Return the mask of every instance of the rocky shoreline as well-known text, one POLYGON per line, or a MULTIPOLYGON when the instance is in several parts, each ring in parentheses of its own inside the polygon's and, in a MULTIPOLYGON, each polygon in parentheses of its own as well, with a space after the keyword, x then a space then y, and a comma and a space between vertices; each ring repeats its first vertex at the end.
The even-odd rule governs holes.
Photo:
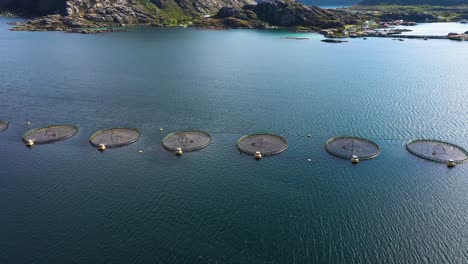
MULTIPOLYGON (((93 34, 98 33, 122 31, 128 26, 145 26, 158 27, 171 26, 190 27, 208 29, 236 29, 240 28, 255 29, 285 29, 303 32, 320 32, 329 39, 384 36, 389 35, 397 35, 406 30, 389 28, 377 31, 378 28, 394 26, 402 23, 406 25, 415 25, 419 20, 431 21, 437 18, 428 13, 379 12, 350 9, 340 9, 334 10, 305 5, 292 0, 268 0, 255 4, 250 0, 211 0, 210 4, 205 0, 193 3, 197 7, 193 9, 185 6, 187 0, 178 0, 174 2, 170 0, 121 0, 117 1, 103 0, 68 0, 62 14, 54 14, 38 17, 25 22, 12 23, 11 31, 61 31, 71 33, 93 34), (405 17, 415 20, 396 20, 388 18, 401 18, 403 13, 405 17), (178 9, 169 6, 176 2, 178 9), (211 15, 205 13, 210 12, 216 12, 211 15)), ((466 34, 453 35, 448 39, 461 40, 466 40, 466 34)))
MULTIPOLYGON (((96 33, 113 32, 123 31, 126 26, 125 24, 107 23, 90 23, 89 21, 80 19, 72 19, 68 17, 64 17, 60 15, 51 15, 42 17, 27 21, 28 22, 12 22, 8 24, 14 26, 9 30, 14 31, 61 31, 69 33, 96 34, 96 33)), ((139 24, 135 23, 130 26, 160 26, 162 25, 143 24, 139 24)))
POLYGON ((361 19, 359 15, 333 10, 327 10, 312 6, 306 6, 298 2, 286 0, 264 1, 257 4, 247 4, 240 6, 221 7, 215 15, 195 16, 187 21, 175 22, 162 16, 160 12, 150 12, 137 3, 131 4, 120 4, 98 5, 89 7, 82 11, 79 6, 69 4, 65 14, 55 14, 36 18, 24 23, 16 23, 11 30, 18 31, 54 31, 79 32, 100 28, 99 32, 105 32, 116 27, 135 26, 182 26, 217 29, 238 28, 258 28, 263 29, 286 28, 305 31, 318 31, 324 28, 341 28, 347 24, 356 23, 361 19))
POLYGON ((65 2, 65 9, 58 14, 54 14, 42 16, 32 19, 24 23, 16 23, 11 30, 16 31, 62 31, 74 33, 79 33, 92 32, 96 33, 114 31, 119 27, 123 27, 127 25, 135 25, 155 23, 160 20, 160 16, 156 13, 149 12, 140 3, 135 0, 122 0, 118 1, 98 0, 74 0, 65 2))

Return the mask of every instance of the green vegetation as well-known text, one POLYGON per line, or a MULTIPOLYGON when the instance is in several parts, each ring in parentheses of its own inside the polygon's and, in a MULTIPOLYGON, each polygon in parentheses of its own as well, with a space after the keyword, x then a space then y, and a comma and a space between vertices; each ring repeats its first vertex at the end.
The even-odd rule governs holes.
POLYGON ((437 19, 437 21, 444 22, 450 22, 457 21, 463 18, 468 18, 468 5, 456 6, 442 6, 420 5, 376 5, 372 6, 362 5, 357 5, 350 8, 350 9, 359 11, 364 12, 371 12, 377 15, 388 14, 411 14, 415 15, 420 14, 430 15, 437 19))
POLYGON ((159 14, 160 13, 159 9, 154 3, 149 0, 139 0, 140 5, 141 3, 142 10, 144 10, 149 13, 155 15, 156 19, 155 17, 154 23, 156 24, 158 24, 160 23, 159 14))
MULTIPOLYGON (((158 8, 154 3, 149 0, 139 0, 140 4, 142 5, 143 9, 147 11, 148 13, 156 15, 164 20, 164 25, 171 26, 176 26, 180 24, 186 24, 192 21, 192 17, 188 16, 182 9, 179 5, 172 0, 170 0, 166 3, 164 8, 158 8)), ((158 18, 155 22, 159 22, 158 18)))
POLYGON ((312 28, 303 26, 298 26, 294 27, 293 31, 298 32, 306 32, 315 31, 312 28))
POLYGON ((159 13, 159 10, 155 4, 149 0, 139 0, 139 2, 144 8, 146 10, 151 13, 155 14, 159 13))
POLYGON ((170 26, 175 26, 179 24, 185 24, 193 20, 192 19, 191 17, 186 15, 179 5, 178 6, 173 0, 169 0, 167 4, 162 10, 161 8, 161 15, 168 20, 167 21, 166 23, 170 26))

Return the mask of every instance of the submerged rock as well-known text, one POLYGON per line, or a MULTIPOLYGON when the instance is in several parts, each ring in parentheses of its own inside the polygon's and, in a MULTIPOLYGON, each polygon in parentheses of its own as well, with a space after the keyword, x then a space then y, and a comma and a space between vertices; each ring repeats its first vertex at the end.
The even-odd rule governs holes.
POLYGON ((345 43, 349 41, 347 41, 336 39, 324 39, 320 41, 323 41, 321 42, 332 43, 345 43))
POLYGON ((468 35, 467 33, 463 34, 452 33, 448 34, 448 39, 458 41, 468 41, 468 35))
POLYGON ((309 38, 299 37, 281 37, 281 39, 297 40, 309 40, 309 38))

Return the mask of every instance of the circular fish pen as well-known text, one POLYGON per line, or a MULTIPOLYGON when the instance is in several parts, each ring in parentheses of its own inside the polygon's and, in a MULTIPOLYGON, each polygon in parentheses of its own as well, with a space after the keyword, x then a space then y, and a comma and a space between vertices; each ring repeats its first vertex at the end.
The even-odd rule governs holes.
POLYGON ((283 137, 278 135, 270 134, 260 134, 256 134, 246 135, 242 137, 238 140, 237 145, 238 149, 243 152, 252 155, 258 155, 257 152, 260 152, 261 155, 273 155, 278 154, 284 151, 288 148, 288 141, 283 137))
POLYGON ((73 136, 78 132, 78 128, 74 126, 70 125, 53 125, 49 126, 38 128, 33 129, 27 132, 23 135, 22 139, 25 143, 29 143, 40 144, 53 142, 67 139, 73 136))
POLYGON ((366 139, 355 137, 333 137, 326 142, 326 149, 329 153, 338 157, 349 159, 356 155, 360 159, 366 160, 375 158, 380 154, 381 150, 380 146, 374 142, 366 139))
POLYGON ((90 138, 90 143, 94 146, 98 147, 100 146, 104 146, 107 148, 113 148, 131 144, 135 142, 139 139, 140 135, 140 131, 136 129, 130 128, 109 128, 111 129, 100 130, 93 134, 90 138))
POLYGON ((194 151, 202 149, 206 147, 211 143, 212 139, 211 135, 209 133, 201 131, 179 131, 170 133, 163 138, 162 144, 165 149, 172 151, 176 151, 180 149, 187 152, 194 151))
POLYGON ((0 132, 1 132, 7 129, 8 127, 8 122, 4 121, 0 121, 0 132))
POLYGON ((434 140, 417 139, 409 141, 406 145, 406 149, 412 154, 425 159, 437 162, 448 162, 452 160, 456 163, 465 163, 468 159, 468 152, 461 147, 454 144, 442 141, 434 140))

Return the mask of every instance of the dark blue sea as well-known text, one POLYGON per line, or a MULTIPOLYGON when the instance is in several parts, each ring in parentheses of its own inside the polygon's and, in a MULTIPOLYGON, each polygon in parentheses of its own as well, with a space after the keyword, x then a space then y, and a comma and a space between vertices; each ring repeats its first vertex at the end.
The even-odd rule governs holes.
POLYGON ((354 39, 344 44, 322 43, 318 34, 278 31, 232 30, 219 31, 167 28, 160 29, 144 28, 118 33, 87 35, 52 32, 9 32, 8 19, 0 19, 0 120, 10 121, 9 129, 0 133, 0 264, 47 263, 435 263, 468 263, 468 163, 449 170, 443 163, 426 161, 407 152, 404 143, 415 138, 441 139, 468 148, 468 42, 429 40, 354 39), (381 145, 382 153, 376 158, 353 166, 350 161, 332 156, 325 151, 324 144, 332 136, 354 135, 370 139, 381 145), (235 143, 242 135, 268 131, 288 138, 289 148, 284 153, 257 161, 251 156, 238 153, 235 143), (196 129, 210 132, 214 141, 207 148, 178 157, 162 148, 161 139, 170 132, 185 129, 196 129), (110 127, 133 127, 141 130, 141 139, 134 144, 100 153, 88 143, 94 131, 110 127), (65 141, 25 148, 20 136, 30 129, 50 124, 72 124, 80 127, 77 135, 65 141), (281 37, 309 37, 301 41, 281 37))

